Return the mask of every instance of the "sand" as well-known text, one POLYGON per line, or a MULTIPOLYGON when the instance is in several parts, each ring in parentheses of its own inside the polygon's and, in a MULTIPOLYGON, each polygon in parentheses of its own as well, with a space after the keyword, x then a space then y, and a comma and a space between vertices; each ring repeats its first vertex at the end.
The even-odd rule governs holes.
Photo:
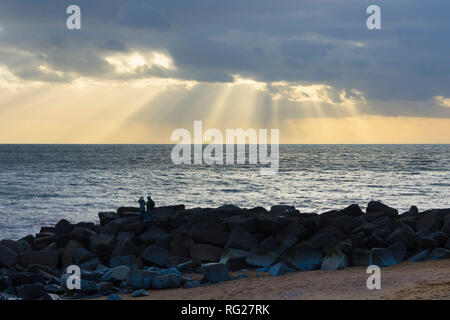
MULTIPOLYGON (((381 269, 381 290, 368 290, 366 284, 369 275, 364 267, 351 267, 343 270, 333 271, 319 271, 298 272, 276 277, 265 274, 261 277, 256 276, 257 272, 250 271, 246 273, 250 278, 236 280, 208 286, 189 289, 149 290, 150 297, 135 298, 125 295, 121 296, 126 299, 190 300, 223 299, 227 300, 238 299, 251 300, 255 299, 274 300, 287 299, 291 300, 308 299, 439 299, 450 300, 450 260, 432 260, 424 262, 407 262, 381 269)), ((232 273, 238 275, 243 273, 232 273)))

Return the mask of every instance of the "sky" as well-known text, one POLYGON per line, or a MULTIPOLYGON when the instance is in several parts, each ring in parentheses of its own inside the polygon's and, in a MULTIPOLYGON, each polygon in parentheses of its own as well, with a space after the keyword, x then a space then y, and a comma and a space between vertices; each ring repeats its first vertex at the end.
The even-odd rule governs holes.
POLYGON ((193 121, 202 119, 204 128, 233 129, 280 129, 280 143, 450 143, 450 1, 396 0, 226 0, 0 0, 0 143, 171 143, 171 133, 179 127, 193 131, 193 121), (374 4, 381 8, 381 30, 369 30, 366 25, 367 7, 374 4), (81 8, 81 30, 68 30, 66 8, 73 3, 81 8))

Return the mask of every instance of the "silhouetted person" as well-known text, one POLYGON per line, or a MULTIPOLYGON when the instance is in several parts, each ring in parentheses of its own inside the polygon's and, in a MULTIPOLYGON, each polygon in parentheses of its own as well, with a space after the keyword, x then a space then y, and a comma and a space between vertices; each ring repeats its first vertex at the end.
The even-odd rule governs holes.
POLYGON ((140 206, 140 212, 141 214, 145 214, 146 210, 146 203, 144 199, 144 197, 140 197, 138 201, 138 202, 140 206))
POLYGON ((152 220, 152 210, 153 210, 155 206, 155 202, 151 199, 151 196, 148 196, 147 199, 147 212, 145 216, 144 222, 148 222, 151 218, 152 220))

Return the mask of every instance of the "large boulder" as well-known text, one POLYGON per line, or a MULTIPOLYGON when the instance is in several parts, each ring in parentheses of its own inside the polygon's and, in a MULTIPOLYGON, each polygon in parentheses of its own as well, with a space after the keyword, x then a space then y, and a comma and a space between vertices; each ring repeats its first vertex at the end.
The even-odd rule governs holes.
POLYGON ((91 236, 89 243, 89 249, 97 256, 103 261, 109 261, 110 255, 113 249, 114 249, 115 241, 115 237, 111 235, 103 234, 98 234, 91 236))
POLYGON ((358 204, 353 204, 341 210, 337 213, 339 213, 342 215, 355 218, 360 216, 364 214, 358 204))
POLYGON ((70 240, 67 244, 62 254, 61 261, 62 267, 66 267, 70 265, 74 262, 74 258, 75 250, 80 247, 80 243, 79 242, 74 240, 70 240))
POLYGON ((339 250, 331 249, 325 256, 322 262, 321 266, 321 270, 331 271, 334 270, 342 269, 348 267, 349 263, 348 257, 340 251, 339 250))
POLYGON ((198 224, 193 227, 191 231, 192 237, 193 240, 198 243, 202 243, 214 245, 219 246, 223 246, 227 240, 228 236, 228 232, 221 228, 215 223, 206 223, 202 224, 198 224))
POLYGON ((121 231, 135 231, 133 230, 129 230, 135 228, 136 227, 136 223, 138 223, 142 231, 143 225, 143 224, 139 219, 139 217, 125 217, 121 218, 115 219, 108 223, 102 227, 101 226, 100 232, 103 234, 107 234, 114 235, 121 231), (133 228, 130 228, 130 226, 133 226, 133 228))
POLYGON ((73 257, 73 262, 78 265, 82 263, 92 259, 95 258, 95 254, 88 250, 82 247, 77 247, 79 248, 75 249, 73 257))
POLYGON ((136 255, 140 254, 138 249, 133 242, 129 237, 124 237, 119 240, 116 244, 111 254, 111 257, 118 256, 136 255))
POLYGON ((0 241, 0 245, 1 244, 7 247, 13 251, 18 255, 22 254, 21 253, 33 251, 31 246, 27 241, 23 240, 13 241, 15 240, 9 240, 5 239, 5 240, 0 241))
POLYGON ((154 277, 151 283, 151 288, 154 289, 160 289, 177 288, 181 287, 183 282, 182 277, 178 274, 172 273, 168 273, 170 274, 164 274, 154 277))
POLYGON ((450 250, 443 248, 435 248, 430 254, 430 258, 433 259, 450 259, 450 250))
POLYGON ((417 244, 417 236, 411 228, 406 226, 404 226, 397 229, 387 238, 387 243, 392 244, 396 242, 400 242, 405 246, 407 250, 413 250, 416 248, 417 244))
POLYGON ((249 252, 245 250, 235 249, 229 248, 231 249, 226 249, 223 253, 221 257, 220 262, 226 265, 228 270, 233 271, 235 271, 243 269, 246 267, 246 261, 245 263, 246 258, 249 253, 249 252))
POLYGON ((428 260, 428 259, 430 256, 430 250, 428 249, 426 249, 414 255, 408 259, 408 261, 413 262, 422 262, 428 260))
POLYGON ((55 226, 55 233, 58 237, 62 237, 66 236, 66 237, 70 236, 72 230, 72 226, 70 222, 65 219, 61 219, 55 226))
POLYGON ((134 289, 147 289, 151 288, 152 283, 154 278, 155 279, 158 275, 159 277, 159 273, 157 272, 142 270, 130 270, 127 277, 127 285, 131 286, 134 289))
POLYGON ((321 264, 323 256, 321 252, 317 249, 308 243, 301 243, 289 249, 286 255, 287 260, 300 271, 304 271, 313 270, 319 268, 321 264))
POLYGON ((387 216, 395 217, 398 216, 398 210, 390 207, 380 202, 376 201, 370 201, 367 206, 366 213, 376 213, 380 212, 387 216))
POLYGON ((245 260, 246 264, 247 264, 254 267, 263 268, 268 268, 275 263, 279 255, 278 252, 270 251, 266 251, 256 248, 251 250, 250 251, 245 260))
POLYGON ((170 251, 173 255, 181 257, 189 257, 190 255, 190 250, 192 243, 193 245, 193 240, 190 238, 188 233, 186 232, 180 232, 175 234, 173 239, 170 243, 169 245, 170 251))
POLYGON ((250 250, 257 247, 257 240, 250 234, 245 230, 239 226, 235 226, 231 231, 228 237, 228 239, 226 243, 225 248, 232 248, 246 250, 250 250))
POLYGON ((443 212, 430 210, 423 213, 420 218, 417 219, 416 224, 416 230, 422 230, 435 231, 440 230, 443 224, 444 220, 444 218, 442 213, 443 212))
POLYGON ((387 267, 395 264, 398 263, 397 260, 392 253, 388 248, 374 248, 370 251, 372 251, 372 259, 373 257, 372 263, 380 267, 387 267))
POLYGON ((130 268, 131 269, 140 269, 142 266, 142 262, 140 259, 133 255, 129 255, 127 256, 115 256, 111 257, 110 262, 110 267, 112 268, 118 266, 126 266, 130 268))
POLYGON ((102 227, 109 223, 110 222, 118 218, 119 217, 116 212, 101 212, 98 214, 99 218, 100 224, 102 227))
POLYGON ((367 266, 372 265, 372 253, 370 250, 366 250, 361 248, 353 248, 351 252, 351 265, 354 266, 367 266))
POLYGON ((37 283, 43 283, 47 282, 44 276, 40 274, 36 274, 29 272, 17 272, 13 273, 9 273, 8 276, 13 286, 18 286, 26 284, 37 283))
POLYGON ((59 252, 56 250, 45 250, 43 251, 35 251, 23 253, 19 256, 19 264, 23 266, 23 267, 27 267, 34 264, 37 264, 50 267, 57 267, 59 260, 59 252))
POLYGON ((226 281, 230 279, 230 277, 227 268, 225 264, 219 263, 208 263, 210 264, 205 264, 201 266, 201 270, 203 274, 205 283, 206 282, 215 283, 226 281))
POLYGON ((35 300, 40 298, 44 296, 45 294, 44 285, 41 283, 34 283, 32 284, 25 284, 17 288, 18 295, 25 300, 35 300))
POLYGON ((291 236, 295 236, 298 242, 299 241, 306 239, 310 233, 309 232, 303 225, 297 222, 293 222, 288 224, 283 228, 276 234, 275 238, 278 243, 282 243, 285 239, 291 236))
POLYGON ((274 251, 279 247, 278 243, 273 236, 271 236, 260 242, 258 248, 265 251, 274 251))
POLYGON ((276 215, 294 214, 299 212, 300 211, 296 210, 294 206, 284 205, 275 205, 271 207, 270 213, 276 215))
POLYGON ((403 261, 406 256, 407 252, 407 250, 403 243, 399 242, 396 242, 394 243, 388 247, 388 249, 394 258, 397 264, 403 261))
POLYGON ((291 268, 290 268, 283 263, 281 262, 278 263, 269 268, 269 274, 272 276, 280 276, 291 272, 295 272, 295 270, 291 268))
POLYGON ((190 248, 190 255, 192 259, 197 260, 204 262, 215 262, 219 261, 223 250, 220 248, 215 246, 204 244, 192 244, 190 248))
POLYGON ((100 281, 105 282, 112 282, 114 283, 119 282, 119 283, 123 281, 128 279, 128 273, 130 272, 130 268, 127 266, 117 266, 112 268, 105 273, 100 280, 100 281))
POLYGON ((17 263, 18 259, 18 255, 12 250, 6 246, 0 243, 0 266, 8 268, 12 266, 17 263))
POLYGON ((161 247, 157 245, 150 245, 142 252, 141 256, 140 256, 144 263, 155 266, 160 267, 169 267, 168 260, 171 256, 170 252, 164 248, 161 247))

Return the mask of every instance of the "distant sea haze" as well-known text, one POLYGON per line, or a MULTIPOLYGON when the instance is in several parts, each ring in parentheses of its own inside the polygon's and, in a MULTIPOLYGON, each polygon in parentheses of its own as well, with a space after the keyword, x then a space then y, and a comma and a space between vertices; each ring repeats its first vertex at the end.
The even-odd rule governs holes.
POLYGON ((302 212, 321 212, 342 208, 357 202, 364 210, 369 200, 380 200, 402 212, 407 211, 411 205, 417 205, 420 211, 432 208, 450 208, 450 145, 280 145, 280 161, 278 174, 271 176, 261 175, 257 165, 174 165, 171 160, 172 145, 0 145, 0 239, 7 238, 15 239, 38 232, 41 226, 53 224, 64 217, 72 222, 97 221, 98 211, 114 211, 121 205, 136 206, 138 198, 151 193, 157 205, 184 204, 188 207, 215 207, 225 204, 232 204, 247 208, 261 206, 268 208, 276 204, 293 205, 302 212))

